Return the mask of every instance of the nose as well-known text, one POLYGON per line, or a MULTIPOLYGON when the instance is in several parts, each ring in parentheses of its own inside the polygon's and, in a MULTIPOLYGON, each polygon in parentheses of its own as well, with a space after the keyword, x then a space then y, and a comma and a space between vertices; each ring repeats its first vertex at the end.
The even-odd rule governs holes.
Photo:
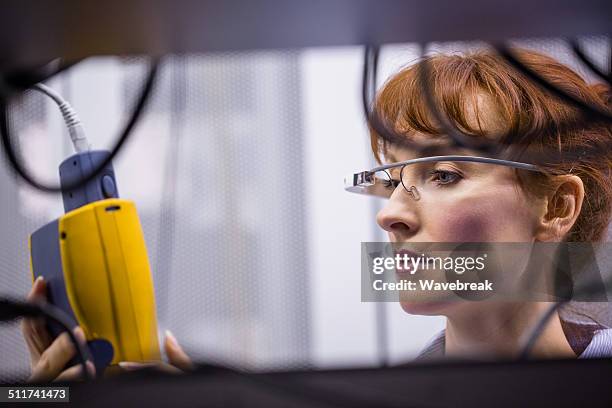
POLYGON ((392 195, 385 206, 377 214, 376 220, 380 227, 389 232, 391 241, 399 242, 404 241, 413 236, 418 232, 419 226, 418 218, 414 206, 414 201, 410 194, 401 188, 398 188, 392 195))

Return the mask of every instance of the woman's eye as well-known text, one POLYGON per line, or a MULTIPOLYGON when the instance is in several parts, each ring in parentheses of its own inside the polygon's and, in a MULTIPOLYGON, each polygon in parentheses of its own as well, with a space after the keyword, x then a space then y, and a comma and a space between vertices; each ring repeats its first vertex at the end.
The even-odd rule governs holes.
POLYGON ((430 176, 431 176, 433 181, 440 185, 446 185, 454 183, 460 179, 461 175, 457 172, 444 170, 434 170, 430 172, 430 176))

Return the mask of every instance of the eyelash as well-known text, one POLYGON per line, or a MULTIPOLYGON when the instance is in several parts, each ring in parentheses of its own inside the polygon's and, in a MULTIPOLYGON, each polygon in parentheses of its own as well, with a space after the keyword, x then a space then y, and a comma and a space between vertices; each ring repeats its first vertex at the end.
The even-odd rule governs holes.
MULTIPOLYGON (((432 170, 427 173, 430 178, 435 176, 439 176, 442 174, 451 175, 453 179, 451 181, 443 182, 437 180, 433 180, 438 186, 442 187, 454 184, 459 181, 462 177, 460 173, 453 171, 436 169, 438 170, 432 170)), ((398 187, 402 182, 398 179, 389 178, 386 182, 385 187, 394 189, 398 187)))
POLYGON ((438 177, 442 174, 451 175, 453 179, 450 181, 442 182, 438 180, 434 180, 438 186, 445 186, 453 184, 459 181, 462 177, 460 173, 454 171, 444 170, 433 170, 428 173, 429 177, 438 176, 438 177))

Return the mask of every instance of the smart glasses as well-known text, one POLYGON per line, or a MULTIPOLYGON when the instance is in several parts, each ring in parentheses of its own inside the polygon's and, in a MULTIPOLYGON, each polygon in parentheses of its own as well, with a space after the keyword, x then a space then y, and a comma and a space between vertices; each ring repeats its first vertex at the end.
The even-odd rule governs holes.
MULTIPOLYGON (((406 170, 407 166, 421 163, 438 162, 470 162, 501 165, 524 170, 543 172, 541 168, 533 164, 493 158, 461 155, 447 155, 443 156, 435 156, 419 158, 409 160, 380 166, 367 171, 358 172, 345 177, 345 190, 349 192, 376 196, 385 198, 389 198, 396 188, 401 184, 403 188, 413 199, 417 201, 421 199, 421 193, 415 183, 411 181, 406 170), (392 177, 392 171, 396 173, 399 168, 399 177, 392 177)), ((433 171, 441 174, 451 174, 450 172, 438 171, 433 171)))

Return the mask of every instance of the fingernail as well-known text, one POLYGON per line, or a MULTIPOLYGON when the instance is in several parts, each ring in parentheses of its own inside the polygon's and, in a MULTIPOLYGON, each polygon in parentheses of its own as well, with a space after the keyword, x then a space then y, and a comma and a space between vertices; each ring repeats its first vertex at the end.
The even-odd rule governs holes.
POLYGON ((88 372, 93 376, 94 374, 95 376, 96 369, 95 371, 95 366, 91 361, 87 361, 86 364, 88 372))
POLYGON ((73 331, 74 335, 82 342, 84 343, 86 342, 86 338, 84 332, 80 326, 77 326, 73 331))
POLYGON ((154 366, 156 364, 152 363, 141 363, 125 361, 122 361, 117 364, 121 367, 121 368, 127 371, 129 371, 141 369, 154 366))
POLYGON ((133 370, 137 368, 138 368, 138 363, 129 362, 122 361, 117 364, 123 369, 128 370, 133 370))
POLYGON ((175 337, 170 330, 165 330, 165 336, 168 340, 169 341, 171 346, 175 348, 179 348, 178 342, 177 341, 175 337))

